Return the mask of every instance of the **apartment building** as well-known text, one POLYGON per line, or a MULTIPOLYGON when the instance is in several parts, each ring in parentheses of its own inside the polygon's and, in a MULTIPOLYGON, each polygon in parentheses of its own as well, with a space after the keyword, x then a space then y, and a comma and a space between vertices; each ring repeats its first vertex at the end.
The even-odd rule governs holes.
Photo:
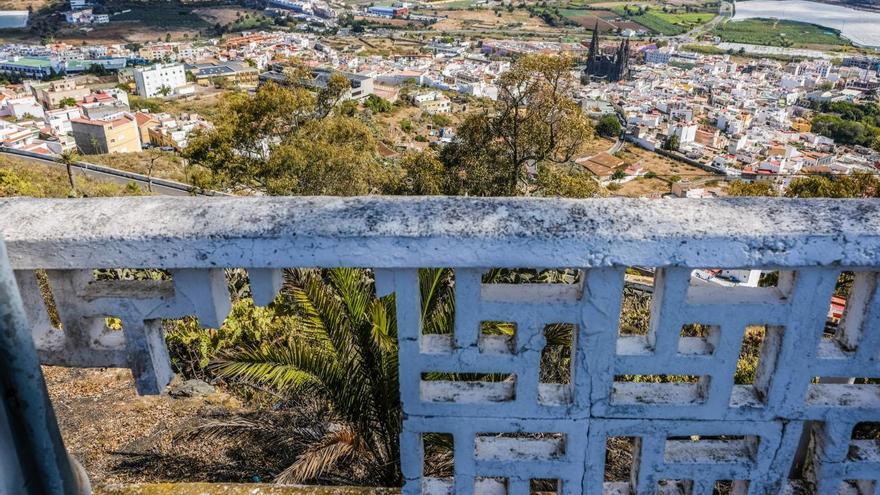
POLYGON ((55 135, 66 135, 72 133, 72 126, 71 121, 82 117, 82 112, 80 107, 70 107, 53 110, 50 110, 45 113, 45 119, 55 135))
POLYGON ((44 83, 40 83, 31 85, 31 91, 34 97, 43 105, 49 109, 56 109, 61 107, 61 102, 69 98, 75 101, 79 101, 90 94, 90 89, 82 84, 84 81, 79 78, 67 78, 61 80, 44 83))
POLYGON ((417 94, 412 97, 414 104, 424 112, 431 115, 443 113, 449 113, 451 109, 451 103, 449 99, 440 92, 433 91, 425 93, 417 94))
POLYGON ((116 119, 107 121, 84 119, 71 119, 72 132, 78 148, 85 154, 121 153, 142 151, 139 129, 135 118, 129 115, 125 115, 116 119))
POLYGON ((158 64, 147 68, 134 70, 134 77, 138 94, 143 97, 151 98, 151 97, 187 94, 192 92, 192 87, 187 83, 184 66, 181 64, 158 64))
POLYGON ((194 77, 197 83, 203 86, 207 86, 222 81, 223 83, 233 87, 256 87, 258 83, 259 71, 246 63, 236 62, 227 62, 223 63, 212 63, 187 65, 186 68, 194 77))

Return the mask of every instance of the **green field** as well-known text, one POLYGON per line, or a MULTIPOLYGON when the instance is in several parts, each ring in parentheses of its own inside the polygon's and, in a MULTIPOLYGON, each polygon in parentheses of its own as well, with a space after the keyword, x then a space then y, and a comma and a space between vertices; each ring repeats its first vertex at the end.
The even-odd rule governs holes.
POLYGON ((660 17, 654 11, 649 11, 642 14, 634 15, 628 14, 624 7, 615 7, 613 10, 620 16, 635 22, 654 32, 664 35, 671 36, 681 34, 687 30, 682 27, 674 24, 660 17))
MULTIPOLYGON (((136 21, 145 25, 167 28, 186 28, 199 29, 209 27, 208 23, 196 14, 188 7, 174 2, 163 5, 146 5, 138 4, 124 7, 131 11, 111 16, 111 22, 122 21, 136 21)), ((124 8, 114 5, 110 12, 120 12, 124 8)))
POLYGON ((696 12, 678 11, 664 12, 661 7, 654 5, 628 4, 621 6, 614 7, 613 11, 618 15, 635 22, 659 34, 670 36, 681 34, 708 22, 712 20, 717 14, 709 11, 696 12))
POLYGON ((781 21, 770 19, 750 19, 735 22, 730 21, 717 26, 713 32, 723 41, 730 42, 785 47, 823 45, 830 45, 841 46, 850 44, 847 40, 841 37, 838 31, 810 24, 788 21, 781 21))
POLYGON ((710 12, 688 13, 674 13, 652 12, 649 13, 671 24, 682 27, 689 30, 706 23, 713 19, 716 14, 710 12))

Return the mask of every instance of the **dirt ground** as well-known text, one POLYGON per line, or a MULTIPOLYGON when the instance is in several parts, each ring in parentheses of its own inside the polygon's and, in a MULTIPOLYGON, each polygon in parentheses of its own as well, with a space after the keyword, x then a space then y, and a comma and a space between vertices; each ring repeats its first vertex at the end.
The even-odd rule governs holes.
POLYGON ((641 197, 650 196, 656 194, 662 194, 669 193, 671 189, 670 183, 657 178, 637 178, 623 184, 619 190, 613 192, 614 196, 636 197, 641 197))
POLYGON ((193 428, 210 420, 240 421, 244 418, 265 420, 269 417, 277 418, 280 413, 249 411, 235 398, 222 391, 202 396, 174 398, 168 395, 137 396, 129 369, 75 369, 43 367, 50 395, 67 449, 83 464, 93 483, 192 482, 266 482, 290 463, 296 454, 262 442, 238 441, 227 436, 212 435, 193 428))
POLYGON ((583 156, 590 156, 594 155, 598 153, 607 151, 613 146, 614 142, 613 140, 603 137, 597 137, 590 141, 585 147, 582 153, 583 156))
POLYGON ((28 7, 32 7, 35 12, 46 6, 52 4, 59 3, 59 0, 0 0, 0 10, 27 10, 28 7))
POLYGON ((438 31, 448 31, 474 29, 501 29, 516 23, 522 24, 519 29, 544 31, 549 30, 558 30, 547 25, 538 17, 529 17, 526 11, 517 9, 512 12, 502 11, 500 18, 492 10, 484 9, 476 9, 474 10, 439 10, 438 15, 445 16, 449 18, 436 22, 431 29, 438 31))
POLYGON ((619 155, 628 165, 636 163, 640 163, 648 171, 653 172, 662 178, 668 178, 672 176, 677 176, 685 180, 701 178, 711 175, 710 173, 699 168, 674 160, 670 159, 649 151, 627 143, 619 155))
POLYGON ((107 44, 125 42, 132 42, 143 43, 153 41, 164 40, 166 34, 170 34, 173 41, 197 37, 199 30, 184 28, 178 28, 158 29, 152 26, 146 26, 134 21, 118 21, 96 27, 92 32, 66 28, 61 30, 55 35, 55 39, 73 44, 85 42, 91 44, 107 44))
POLYGON ((221 7, 219 8, 198 8, 193 10, 193 13, 197 15, 212 25, 218 23, 225 25, 236 21, 238 12, 243 16, 246 14, 253 16, 260 16, 265 14, 264 11, 254 9, 242 8, 235 8, 221 7))

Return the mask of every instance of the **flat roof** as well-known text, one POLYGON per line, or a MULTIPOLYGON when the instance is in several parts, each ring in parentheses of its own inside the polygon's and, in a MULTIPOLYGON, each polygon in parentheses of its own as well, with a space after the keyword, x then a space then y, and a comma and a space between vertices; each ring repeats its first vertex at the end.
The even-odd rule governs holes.
POLYGON ((43 68, 52 67, 52 63, 49 59, 29 57, 22 57, 17 60, 10 59, 0 62, 1 64, 24 66, 24 67, 43 68))

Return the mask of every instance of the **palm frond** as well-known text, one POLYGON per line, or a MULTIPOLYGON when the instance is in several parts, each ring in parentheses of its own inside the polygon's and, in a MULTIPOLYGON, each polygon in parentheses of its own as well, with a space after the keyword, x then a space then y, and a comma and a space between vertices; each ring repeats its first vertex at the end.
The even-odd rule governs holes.
POLYGON ((210 366, 218 375, 228 378, 239 379, 268 386, 279 391, 290 391, 315 386, 319 387, 331 381, 336 381, 345 373, 329 355, 312 349, 305 349, 293 344, 283 348, 256 348, 240 350, 226 358, 217 359, 210 366))
POLYGON ((453 332, 454 310, 454 288, 452 280, 452 269, 424 269, 419 271, 421 302, 422 300, 422 313, 421 318, 424 333, 431 334, 448 334, 453 332))
POLYGON ((232 417, 214 418, 203 421, 181 431, 176 437, 179 439, 192 439, 197 437, 203 439, 230 438, 234 440, 253 432, 263 430, 268 426, 266 422, 240 416, 232 417))
POLYGON ((345 428, 328 434, 322 439, 299 456, 295 462, 276 477, 276 483, 283 484, 296 484, 315 479, 325 472, 332 469, 341 461, 363 453, 364 448, 360 436, 353 430, 349 428, 345 428))
POLYGON ((397 341, 396 328, 393 324, 392 316, 390 315, 387 306, 380 300, 376 300, 371 307, 371 334, 375 345, 385 354, 393 353, 397 345, 397 341))

